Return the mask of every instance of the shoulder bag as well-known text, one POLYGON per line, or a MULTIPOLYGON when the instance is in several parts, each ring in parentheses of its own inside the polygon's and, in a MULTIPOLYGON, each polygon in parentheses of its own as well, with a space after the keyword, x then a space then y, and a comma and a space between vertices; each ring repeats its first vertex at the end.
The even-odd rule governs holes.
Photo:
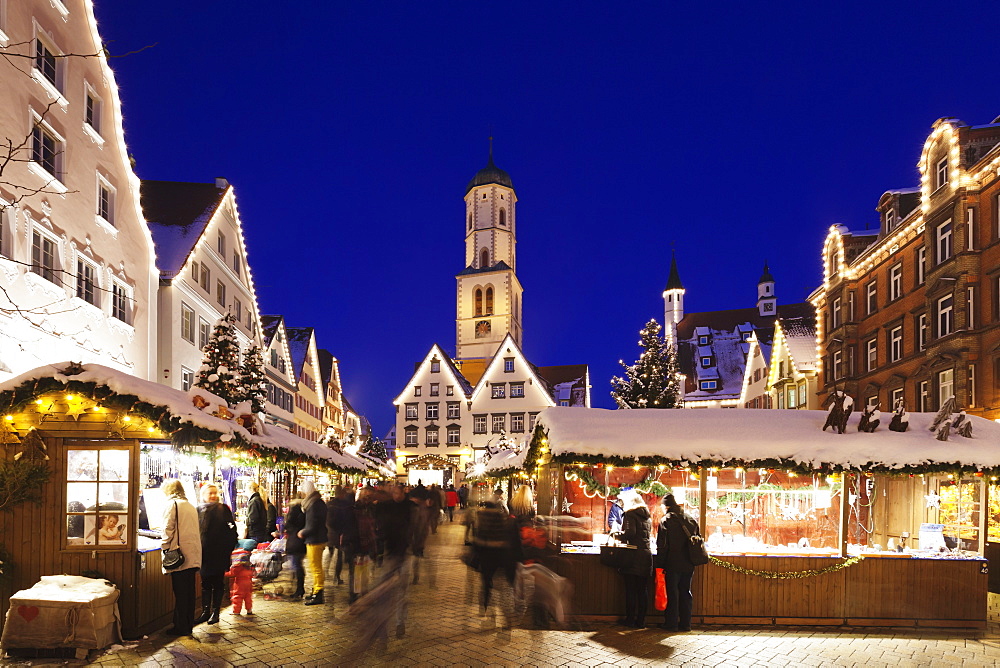
POLYGON ((175 525, 174 538, 176 545, 173 549, 162 549, 162 565, 164 569, 170 571, 178 569, 186 561, 179 545, 179 519, 176 500, 174 504, 175 516, 175 525))
POLYGON ((681 526, 689 541, 688 548, 688 556, 693 565, 697 566, 709 563, 710 557, 704 544, 703 538, 697 534, 692 534, 688 527, 687 519, 681 517, 681 526))
POLYGON ((624 569, 633 567, 636 562, 638 551, 636 546, 621 543, 614 545, 609 544, 600 546, 600 564, 614 568, 624 569))

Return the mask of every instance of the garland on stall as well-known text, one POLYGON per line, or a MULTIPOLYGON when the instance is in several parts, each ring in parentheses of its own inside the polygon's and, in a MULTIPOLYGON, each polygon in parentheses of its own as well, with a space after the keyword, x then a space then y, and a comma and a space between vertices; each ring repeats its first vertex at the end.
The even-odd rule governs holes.
POLYGON ((820 569, 786 572, 762 571, 747 568, 713 557, 709 557, 712 563, 717 565, 742 574, 755 576, 770 579, 804 579, 838 571, 856 564, 863 560, 863 556, 859 555, 848 558, 842 562, 820 569))
POLYGON ((606 485, 600 482, 585 469, 577 467, 566 467, 564 475, 567 480, 577 480, 591 496, 596 493, 604 498, 611 496, 617 496, 623 489, 630 487, 640 492, 660 496, 671 492, 671 488, 659 482, 654 472, 650 472, 642 481, 634 485, 621 487, 613 485, 606 485))
MULTIPOLYGON (((0 392, 0 413, 7 414, 20 412, 39 396, 51 392, 68 392, 88 397, 102 407, 140 416, 154 423, 159 431, 168 435, 173 444, 190 452, 189 447, 210 444, 239 448, 247 453, 248 461, 254 465, 267 464, 274 467, 287 468, 302 466, 312 466, 325 470, 341 470, 325 460, 313 457, 282 448, 267 448, 235 431, 231 434, 197 426, 171 413, 169 408, 144 401, 135 395, 117 393, 108 386, 90 381, 69 380, 64 382, 50 376, 26 381, 15 388, 0 392)), ((362 471, 354 468, 345 471, 362 471)))

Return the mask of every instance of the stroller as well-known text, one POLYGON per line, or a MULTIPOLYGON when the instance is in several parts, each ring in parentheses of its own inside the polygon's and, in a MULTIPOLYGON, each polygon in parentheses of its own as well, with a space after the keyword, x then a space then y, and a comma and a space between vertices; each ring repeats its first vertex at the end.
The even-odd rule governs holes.
POLYGON ((254 571, 253 581, 255 590, 261 590, 264 600, 269 600, 281 598, 285 594, 286 586, 277 580, 282 572, 283 556, 281 552, 272 550, 272 543, 261 543, 250 553, 250 563, 254 571))

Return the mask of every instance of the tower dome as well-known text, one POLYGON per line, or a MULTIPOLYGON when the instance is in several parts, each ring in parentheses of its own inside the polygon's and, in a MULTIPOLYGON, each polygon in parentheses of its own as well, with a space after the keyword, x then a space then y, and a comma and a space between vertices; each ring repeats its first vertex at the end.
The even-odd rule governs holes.
POLYGON ((499 168, 494 164, 491 145, 488 163, 485 167, 478 171, 468 184, 466 190, 466 194, 475 187, 490 184, 495 184, 507 187, 513 189, 511 178, 507 172, 499 168))

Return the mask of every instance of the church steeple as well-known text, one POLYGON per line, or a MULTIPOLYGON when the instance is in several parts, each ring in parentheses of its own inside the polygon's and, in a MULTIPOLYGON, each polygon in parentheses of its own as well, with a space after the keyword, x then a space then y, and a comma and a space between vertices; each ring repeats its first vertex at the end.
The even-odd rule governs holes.
POLYGON ((759 280, 757 290, 758 294, 757 303, 758 311, 760 316, 773 316, 777 315, 775 289, 775 281, 769 270, 768 263, 765 261, 762 275, 759 280))
POLYGON ((663 292, 665 320, 664 325, 664 334, 666 342, 670 345, 676 346, 677 334, 677 325, 684 317, 684 298, 685 290, 680 279, 675 255, 672 251, 670 269, 667 283, 663 292))
POLYGON ((457 276, 458 284, 456 331, 456 355, 458 359, 483 358, 492 356, 508 332, 520 348, 522 344, 521 302, 522 289, 516 275, 516 196, 509 174, 494 164, 491 136, 487 166, 476 173, 466 187, 465 202, 465 269, 457 276))

